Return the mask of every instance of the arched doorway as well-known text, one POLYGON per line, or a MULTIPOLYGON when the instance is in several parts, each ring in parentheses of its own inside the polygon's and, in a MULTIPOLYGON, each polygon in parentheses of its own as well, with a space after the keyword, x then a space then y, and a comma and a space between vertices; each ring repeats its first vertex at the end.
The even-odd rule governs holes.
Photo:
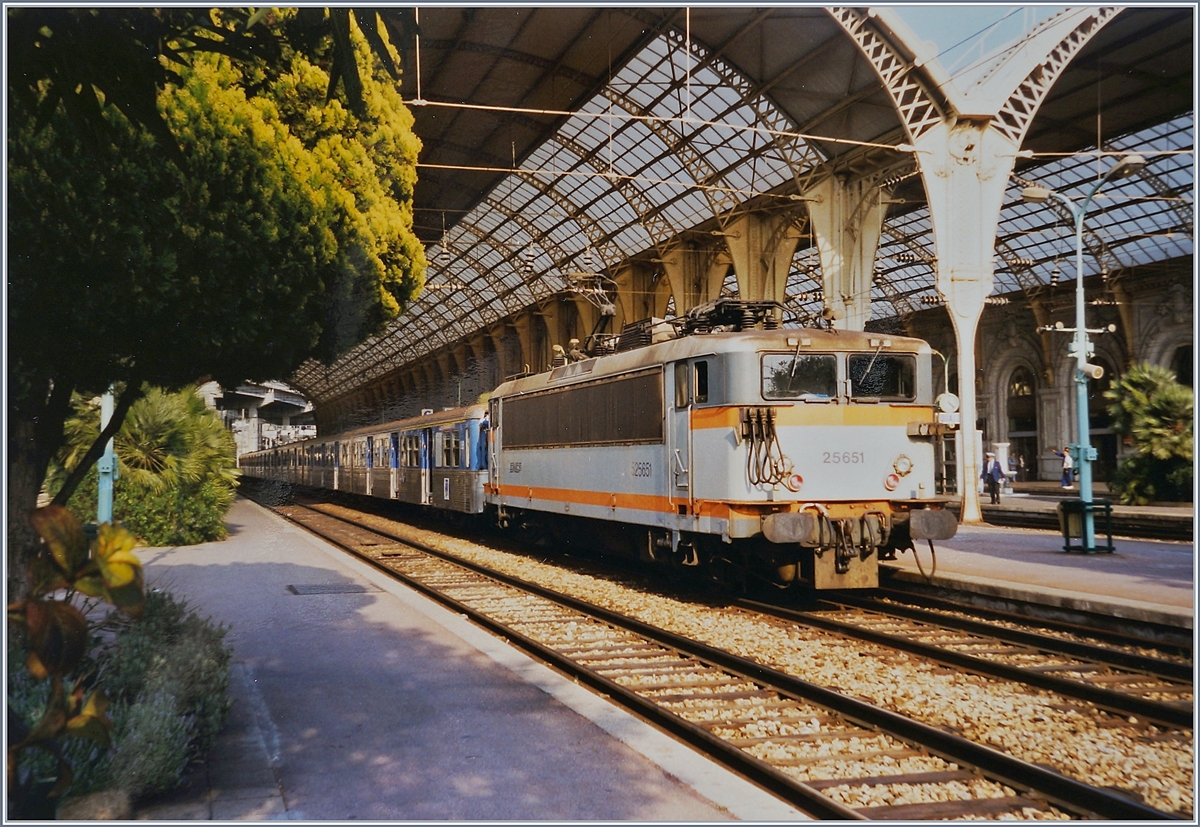
POLYGON ((1193 344, 1186 344, 1175 349, 1170 366, 1178 382, 1189 387, 1194 387, 1193 370, 1193 344))
POLYGON ((1036 379, 1033 372, 1025 366, 1018 366, 1011 374, 1007 387, 1006 409, 1007 415, 1007 439, 1009 443, 1009 455, 1018 461, 1018 481, 1037 479, 1038 429, 1036 402, 1036 379), (1020 471, 1021 457, 1025 468, 1020 471))

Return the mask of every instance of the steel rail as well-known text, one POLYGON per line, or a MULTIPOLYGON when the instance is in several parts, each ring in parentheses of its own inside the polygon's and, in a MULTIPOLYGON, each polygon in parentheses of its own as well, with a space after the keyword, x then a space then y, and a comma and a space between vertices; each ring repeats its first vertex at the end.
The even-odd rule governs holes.
POLYGON ((976 620, 948 615, 938 612, 913 606, 885 603, 873 597, 840 594, 835 598, 826 598, 829 602, 934 624, 995 638, 1006 642, 1034 647, 1040 650, 1086 659, 1118 667, 1134 670, 1177 681, 1192 681, 1195 675, 1193 665, 1107 648, 1094 644, 1068 640, 1034 632, 998 627, 976 620))
MULTIPOLYGON (((937 609, 964 612, 982 618, 987 618, 1027 625, 1037 625, 1047 629, 1100 639, 1115 644, 1158 649, 1164 652, 1185 657, 1192 657, 1193 648, 1184 642, 1163 641, 1110 630, 1100 629, 1068 621, 1031 615, 957 602, 949 599, 893 587, 881 587, 873 591, 874 595, 937 609)), ((1145 626, 1178 636, 1184 633, 1191 638, 1191 630, 1184 630, 1148 623, 1145 626)))
MULTIPOLYGON (((1015 788, 1039 793, 1050 803, 1070 811, 1111 819, 1181 820, 1176 816, 1109 790, 1099 788, 933 727, 744 658, 583 601, 459 558, 422 543, 373 527, 367 529, 344 518, 313 509, 323 515, 362 528, 505 584, 559 604, 721 668, 778 693, 834 711, 850 721, 922 747, 941 758, 978 768, 986 777, 1015 788)), ((482 618, 482 625, 522 646, 562 667, 642 715, 643 708, 652 720, 693 743, 713 744, 720 759, 779 796, 798 805, 801 795, 809 807, 807 796, 821 794, 736 748, 666 711, 646 705, 648 701, 604 677, 592 673, 493 620, 482 618)), ((821 797, 842 813, 821 817, 862 819, 861 814, 821 797)), ((420 591, 444 603, 448 599, 405 577, 420 591)), ((404 576, 371 560, 373 565, 394 576, 404 576)), ((347 548, 365 561, 370 559, 347 548)))
MULTIPOLYGON (((551 648, 416 579, 387 566, 384 561, 372 559, 346 544, 323 534, 285 514, 290 521, 381 571, 515 645, 570 677, 582 683, 714 758, 730 769, 817 818, 836 820, 866 820, 865 816, 835 801, 715 735, 669 711, 629 689, 581 665, 551 648)), ((564 605, 561 596, 454 557, 431 547, 372 528, 368 530, 480 575, 543 598, 564 605)), ((343 518, 313 509, 323 516, 363 528, 343 518)))
MULTIPOLYGON (((1193 710, 1108 690, 1078 681, 1058 677, 952 650, 943 647, 861 627, 850 622, 824 617, 815 612, 796 610, 740 599, 737 604, 771 616, 910 653, 956 668, 1053 691, 1063 695, 1092 703, 1101 708, 1124 715, 1132 715, 1174 728, 1189 728, 1193 726, 1193 710)), ((986 636, 997 640, 998 635, 988 632, 986 636)))

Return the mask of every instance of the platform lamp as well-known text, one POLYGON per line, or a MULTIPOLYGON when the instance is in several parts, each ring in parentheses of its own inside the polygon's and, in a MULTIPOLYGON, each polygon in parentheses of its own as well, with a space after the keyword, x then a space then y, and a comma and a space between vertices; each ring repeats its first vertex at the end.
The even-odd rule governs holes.
POLYGON ((1080 491, 1080 499, 1083 504, 1083 552, 1096 552, 1094 515, 1091 509, 1092 497, 1092 464, 1097 458, 1096 451, 1090 444, 1087 386, 1088 379, 1100 379, 1103 375, 1103 368, 1087 361, 1094 352, 1094 346, 1089 343, 1088 334, 1104 332, 1100 330, 1089 331, 1086 327, 1083 258, 1083 231, 1085 215, 1092 199, 1105 183, 1137 173, 1145 166, 1145 159, 1139 154, 1126 154, 1093 185, 1081 203, 1048 188, 1039 186, 1027 186, 1022 191, 1023 200, 1030 203, 1043 203, 1052 198, 1064 204, 1074 219, 1076 247, 1076 326, 1074 330, 1057 325, 1052 330, 1074 333, 1074 340, 1068 354, 1076 358, 1075 382, 1076 386, 1078 442, 1075 447, 1078 460, 1080 491))

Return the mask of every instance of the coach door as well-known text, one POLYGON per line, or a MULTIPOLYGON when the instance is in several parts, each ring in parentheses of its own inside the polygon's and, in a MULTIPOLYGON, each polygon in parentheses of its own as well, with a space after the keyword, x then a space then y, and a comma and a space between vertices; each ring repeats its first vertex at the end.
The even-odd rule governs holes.
POLYGON ((373 492, 374 460, 374 438, 370 436, 365 437, 364 454, 364 473, 365 479, 364 483, 365 487, 364 491, 369 497, 373 492))
POLYGON ((691 501, 691 422, 692 386, 689 362, 681 361, 674 364, 674 414, 671 420, 670 431, 669 458, 672 500, 691 501))
POLYGON ((420 478, 421 504, 428 504, 432 503, 431 486, 432 453, 434 444, 432 429, 425 428, 420 433, 420 478))
POLYGON ((399 496, 399 468, 400 446, 400 433, 392 433, 389 438, 390 442, 389 469, 389 497, 396 500, 399 496))

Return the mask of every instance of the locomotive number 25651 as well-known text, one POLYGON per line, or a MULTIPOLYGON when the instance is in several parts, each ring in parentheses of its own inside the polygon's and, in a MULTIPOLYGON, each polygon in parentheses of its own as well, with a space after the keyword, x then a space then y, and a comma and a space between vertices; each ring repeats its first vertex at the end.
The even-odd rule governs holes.
POLYGON ((823 464, 862 464, 865 460, 865 456, 864 452, 823 452, 823 464))
POLYGON ((652 476, 652 463, 645 461, 635 461, 632 465, 632 475, 635 477, 648 477, 652 476))

